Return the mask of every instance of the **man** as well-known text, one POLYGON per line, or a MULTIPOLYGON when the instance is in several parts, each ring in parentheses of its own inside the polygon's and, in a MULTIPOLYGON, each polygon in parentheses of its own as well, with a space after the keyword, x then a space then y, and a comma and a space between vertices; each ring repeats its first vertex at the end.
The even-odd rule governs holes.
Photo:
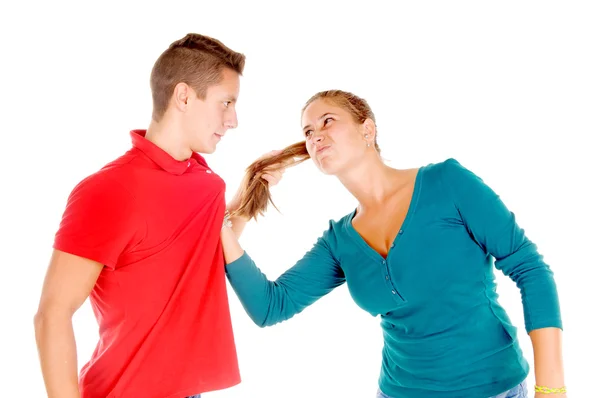
MULTIPOLYGON (((71 193, 57 233, 35 320, 36 339, 48 397, 75 398, 125 397, 180 398, 237 385, 240 379, 226 292, 223 256, 219 238, 226 206, 224 200, 225 184, 210 168, 200 153, 212 153, 227 130, 237 126, 236 104, 245 57, 214 39, 197 34, 189 34, 172 44, 157 60, 151 74, 153 113, 149 129, 131 131, 133 148, 79 183, 71 193), (99 341, 90 361, 77 373, 76 347, 71 317, 89 295, 99 326, 99 341)), ((275 172, 263 178, 275 185, 282 174, 275 172)), ((238 220, 235 226, 240 233, 245 220, 238 220)))

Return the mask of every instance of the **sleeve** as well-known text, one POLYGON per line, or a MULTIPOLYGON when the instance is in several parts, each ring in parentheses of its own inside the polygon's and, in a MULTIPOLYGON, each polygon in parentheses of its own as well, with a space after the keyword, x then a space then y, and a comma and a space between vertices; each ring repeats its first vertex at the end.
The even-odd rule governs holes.
POLYGON ((73 190, 69 196, 57 233, 56 231, 53 248, 98 262, 111 269, 116 269, 121 254, 135 245, 141 238, 141 231, 145 226, 145 222, 141 218, 135 205, 133 196, 119 183, 112 179, 101 174, 95 174, 81 181, 73 190))
POLYGON ((301 312, 307 307, 345 282, 345 277, 341 268, 329 249, 325 238, 321 236, 310 251, 291 268, 274 281, 270 281, 260 270, 246 252, 240 258, 226 266, 226 274, 234 290, 251 319, 260 327, 270 326, 288 319, 301 312))
POLYGON ((512 212, 508 210, 498 195, 477 176, 454 159, 449 159, 443 164, 444 179, 467 230, 479 246, 496 259, 495 267, 513 280, 520 290, 524 310, 525 324, 528 334, 531 330, 547 327, 562 328, 562 323, 558 295, 553 273, 534 244, 525 235, 524 230, 519 227, 512 212))

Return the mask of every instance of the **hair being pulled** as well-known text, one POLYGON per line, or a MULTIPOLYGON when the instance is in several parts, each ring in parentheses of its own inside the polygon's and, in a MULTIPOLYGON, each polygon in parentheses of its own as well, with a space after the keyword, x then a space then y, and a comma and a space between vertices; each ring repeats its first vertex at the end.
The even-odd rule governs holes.
MULTIPOLYGON (((257 160, 248 167, 243 182, 243 190, 240 194, 241 202, 240 207, 232 212, 232 216, 240 216, 247 219, 253 218, 257 219, 258 215, 264 215, 269 202, 276 208, 270 194, 268 182, 260 177, 267 171, 283 166, 287 168, 296 165, 310 158, 306 146, 306 142, 302 141, 286 147, 280 154, 265 159, 257 160)), ((367 101, 352 93, 340 90, 328 90, 317 93, 308 100, 302 110, 302 115, 310 104, 317 100, 327 101, 349 112, 356 124, 363 124, 367 118, 375 121, 375 116, 367 101)), ((380 154, 380 149, 375 135, 374 144, 375 150, 380 154)))
POLYGON ((310 158, 306 148, 306 142, 302 141, 286 147, 281 153, 265 159, 261 159, 254 162, 247 168, 243 181, 243 190, 240 194, 241 201, 240 207, 232 212, 232 216, 239 216, 248 219, 252 218, 256 219, 259 215, 263 216, 268 206, 269 201, 276 208, 272 200, 268 182, 260 177, 267 171, 273 169, 275 165, 282 164, 287 164, 285 168, 291 167, 303 162, 310 158))

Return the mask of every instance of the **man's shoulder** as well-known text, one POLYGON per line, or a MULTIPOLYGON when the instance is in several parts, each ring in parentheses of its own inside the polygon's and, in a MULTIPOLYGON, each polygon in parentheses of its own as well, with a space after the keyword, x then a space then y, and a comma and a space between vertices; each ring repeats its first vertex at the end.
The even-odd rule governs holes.
POLYGON ((95 173, 89 176, 91 177, 95 175, 102 176, 107 176, 113 178, 119 178, 126 175, 130 174, 136 166, 139 155, 138 151, 134 147, 122 155, 111 161, 107 163, 103 166, 95 173))
POLYGON ((73 191, 93 195, 103 196, 110 195, 115 195, 130 196, 127 193, 127 187, 131 185, 130 183, 135 176, 133 162, 134 164, 136 156, 132 151, 128 152, 104 165, 98 170, 87 176, 78 182, 73 191))

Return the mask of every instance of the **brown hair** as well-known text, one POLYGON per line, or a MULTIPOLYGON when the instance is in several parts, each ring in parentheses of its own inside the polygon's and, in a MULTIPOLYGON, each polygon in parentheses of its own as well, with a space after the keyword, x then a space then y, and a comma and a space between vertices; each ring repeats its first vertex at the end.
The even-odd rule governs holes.
POLYGON ((153 102, 153 111, 152 118, 156 121, 160 121, 167 109, 176 85, 182 82, 190 85, 201 99, 205 98, 208 87, 221 81, 223 68, 228 68, 242 75, 245 64, 245 56, 232 50, 216 39, 195 33, 189 33, 183 38, 172 43, 159 57, 153 67, 150 80, 153 102))
MULTIPOLYGON (((285 167, 290 167, 300 163, 310 158, 307 150, 305 141, 301 141, 285 148, 280 154, 264 159, 255 161, 247 168, 243 183, 244 189, 241 195, 241 205, 231 214, 249 218, 256 218, 260 215, 264 215, 269 202, 275 206, 272 200, 269 189, 268 182, 260 177, 267 170, 280 163, 290 163, 285 167)), ((302 109, 302 114, 311 103, 319 99, 328 101, 344 109, 350 113, 356 123, 361 124, 367 119, 372 119, 375 123, 375 116, 367 101, 351 93, 339 90, 329 90, 317 93, 308 100, 302 109)), ((374 146, 379 154, 380 150, 375 137, 374 146)))

